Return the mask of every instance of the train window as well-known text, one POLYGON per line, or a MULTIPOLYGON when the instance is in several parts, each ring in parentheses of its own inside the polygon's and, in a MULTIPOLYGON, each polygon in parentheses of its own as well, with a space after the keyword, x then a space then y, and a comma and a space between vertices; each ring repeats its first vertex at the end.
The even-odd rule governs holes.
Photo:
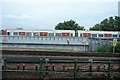
POLYGON ((97 36, 102 37, 103 37, 103 34, 100 34, 97 36))
POLYGON ((112 37, 112 34, 104 34, 105 37, 112 37))
POLYGON ((54 33, 49 33, 49 36, 54 36, 54 33))
POLYGON ((80 34, 80 37, 82 37, 82 34, 80 34))
POLYGON ((26 35, 27 36, 31 36, 33 34, 31 32, 27 32, 26 35))
POLYGON ((118 36, 114 34, 113 33, 113 37, 116 38, 118 36))
POLYGON ((78 37, 78 31, 75 31, 75 37, 78 37))
POLYGON ((48 32, 40 32, 40 36, 47 36, 48 34, 48 32))
POLYGON ((70 33, 62 33, 62 36, 70 36, 70 33))
POLYGON ((25 32, 19 32, 19 36, 25 36, 25 32))
POLYGON ((7 32, 7 35, 10 35, 10 32, 7 32))
POLYGON ((83 33, 83 36, 86 37, 91 37, 91 33, 83 33))
POLYGON ((71 34, 71 38, 73 36, 72 32, 71 34))
POLYGON ((1 34, 4 35, 4 30, 1 30, 1 34))
POLYGON ((37 32, 33 33, 33 36, 39 36, 39 34, 40 33, 37 32))
POLYGON ((56 36, 61 36, 61 33, 56 33, 56 36))
POLYGON ((2 31, 1 29, 0 34, 4 35, 7 35, 7 29, 3 30, 2 31))
POLYGON ((18 35, 18 32, 14 32, 13 35, 16 35, 14 36, 18 35))
POLYGON ((92 34, 92 37, 97 37, 97 34, 92 34))

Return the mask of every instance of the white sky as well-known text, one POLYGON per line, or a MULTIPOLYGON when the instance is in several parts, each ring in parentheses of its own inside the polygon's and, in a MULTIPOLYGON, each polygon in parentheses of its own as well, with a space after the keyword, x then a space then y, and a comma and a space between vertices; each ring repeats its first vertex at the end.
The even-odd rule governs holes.
POLYGON ((118 1, 120 0, 2 0, 1 4, 0 5, 1 10, 0 13, 0 26, 3 28, 11 29, 15 28, 20 27, 27 29, 45 29, 49 30, 54 29, 55 25, 56 25, 60 22, 66 21, 72 19, 76 21, 79 25, 84 26, 87 28, 91 27, 96 24, 103 20, 103 19, 107 18, 111 16, 117 16, 118 14, 118 1))

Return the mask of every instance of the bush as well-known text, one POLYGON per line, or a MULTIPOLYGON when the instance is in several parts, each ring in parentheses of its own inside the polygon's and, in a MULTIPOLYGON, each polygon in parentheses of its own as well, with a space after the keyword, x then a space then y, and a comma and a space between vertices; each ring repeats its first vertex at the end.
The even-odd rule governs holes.
POLYGON ((116 48, 115 46, 115 51, 116 53, 120 53, 120 44, 117 44, 116 48))
MULTIPOLYGON (((113 46, 109 46, 104 45, 100 46, 97 48, 97 52, 102 52, 100 53, 109 52, 113 52, 113 46)), ((118 45, 115 47, 115 53, 120 53, 120 44, 116 44, 118 45)))
POLYGON ((101 52, 102 53, 107 52, 111 52, 111 47, 105 46, 107 45, 102 45, 103 46, 99 46, 97 49, 97 52, 101 52))

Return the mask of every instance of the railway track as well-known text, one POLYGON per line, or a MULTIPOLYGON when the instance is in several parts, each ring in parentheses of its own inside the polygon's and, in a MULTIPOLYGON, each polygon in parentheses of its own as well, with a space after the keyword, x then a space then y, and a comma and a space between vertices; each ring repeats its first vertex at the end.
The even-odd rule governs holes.
POLYGON ((17 55, 18 54, 27 55, 25 54, 30 55, 39 55, 52 56, 85 56, 90 57, 88 56, 93 57, 120 57, 120 53, 114 53, 116 54, 110 53, 97 53, 93 52, 95 53, 89 52, 67 52, 53 51, 31 51, 23 50, 25 51, 17 50, 1 50, 0 52, 2 52, 2 54, 16 54, 17 55))

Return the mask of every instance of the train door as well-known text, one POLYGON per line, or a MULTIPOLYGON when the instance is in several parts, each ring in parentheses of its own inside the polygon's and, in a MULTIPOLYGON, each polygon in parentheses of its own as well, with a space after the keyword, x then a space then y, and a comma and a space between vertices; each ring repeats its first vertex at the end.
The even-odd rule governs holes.
POLYGON ((75 30, 75 37, 78 37, 78 32, 79 31, 75 30))

